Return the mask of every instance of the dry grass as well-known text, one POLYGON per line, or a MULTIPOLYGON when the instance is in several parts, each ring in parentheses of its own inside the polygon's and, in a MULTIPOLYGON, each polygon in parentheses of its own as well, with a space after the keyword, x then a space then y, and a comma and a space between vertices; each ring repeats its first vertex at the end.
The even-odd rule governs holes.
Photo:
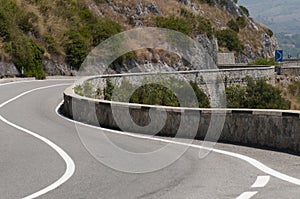
POLYGON ((300 91, 297 92, 299 93, 293 94, 291 93, 288 88, 291 83, 294 82, 294 77, 291 76, 290 78, 291 82, 287 82, 283 80, 286 78, 279 77, 277 80, 276 84, 276 88, 278 88, 281 92, 281 94, 285 99, 290 101, 291 103, 291 109, 294 110, 300 110, 300 91))

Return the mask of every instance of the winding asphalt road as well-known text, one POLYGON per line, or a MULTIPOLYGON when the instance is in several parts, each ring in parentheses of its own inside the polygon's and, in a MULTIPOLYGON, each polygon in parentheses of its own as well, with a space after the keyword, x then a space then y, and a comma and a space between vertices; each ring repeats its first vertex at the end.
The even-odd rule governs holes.
MULTIPOLYGON (((130 151, 149 152, 162 147, 172 141, 175 146, 174 151, 181 147, 185 140, 177 139, 171 141, 167 138, 154 138, 137 135, 129 135, 109 130, 92 128, 88 126, 74 123, 56 114, 56 108, 62 100, 62 94, 64 90, 74 80, 49 80, 45 81, 31 81, 6 84, 0 84, 0 198, 62 198, 82 199, 107 198, 201 198, 205 199, 230 198, 246 199, 251 198, 275 198, 300 199, 300 157, 282 153, 225 144, 217 144, 216 149, 203 159, 198 158, 200 141, 194 141, 186 153, 171 165, 154 172, 142 174, 133 174, 117 171, 101 163, 98 158, 121 158, 112 156, 94 158, 84 146, 77 131, 78 128, 86 132, 86 139, 97 140, 99 145, 104 145, 101 140, 97 139, 97 135, 106 134, 117 146, 130 151)), ((145 161, 145 166, 152 163, 145 161)))

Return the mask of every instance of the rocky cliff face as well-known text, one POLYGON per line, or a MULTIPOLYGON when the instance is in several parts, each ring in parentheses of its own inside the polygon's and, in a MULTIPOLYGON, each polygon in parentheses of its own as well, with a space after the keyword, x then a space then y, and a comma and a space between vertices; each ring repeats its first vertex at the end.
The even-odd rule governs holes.
MULTIPOLYGON (((168 0, 164 1, 152 0, 84 0, 70 1, 64 0, 43 1, 7 0, 14 3, 25 12, 19 16, 15 16, 16 20, 21 17, 25 19, 12 21, 7 32, 0 32, 0 61, 12 62, 15 56, 14 47, 19 44, 8 38, 28 38, 44 49, 43 69, 50 75, 71 75, 71 69, 77 68, 71 63, 83 61, 84 55, 96 46, 97 42, 106 38, 111 34, 115 34, 120 29, 115 25, 108 25, 115 21, 120 25, 121 32, 140 27, 161 27, 174 29, 183 32, 194 39, 199 41, 216 62, 218 51, 234 51, 237 62, 245 63, 259 57, 273 57, 273 52, 278 46, 277 42, 268 28, 255 22, 249 17, 245 8, 241 8, 231 0, 168 0), (218 31, 235 29, 228 38, 223 36, 223 42, 218 37, 218 31), (238 40, 230 41, 236 33, 238 40), (227 44, 238 42, 234 47, 227 44), (71 44, 75 49, 68 48, 71 44), (73 62, 68 61, 71 57, 73 62), (99 25, 99 20, 103 25, 99 25)), ((177 70, 190 70, 194 68, 176 55, 171 53, 150 49, 145 49, 135 52, 135 58, 113 64, 114 72, 125 72, 135 67, 146 67, 150 70, 155 70, 154 65, 161 67, 171 67, 177 70)), ((11 74, 16 72, 16 68, 11 65, 11 74)), ((0 12, 7 12, 0 9, 0 12)))
MULTIPOLYGON (((108 0, 103 3, 97 5, 92 3, 89 7, 93 8, 94 13, 104 17, 109 17, 117 20, 125 29, 129 29, 138 27, 155 26, 155 16, 173 17, 171 16, 180 17, 180 10, 185 9, 197 16, 202 16, 208 19, 211 23, 215 32, 219 30, 229 29, 227 24, 231 19, 235 19, 239 17, 246 19, 246 26, 237 34, 244 47, 244 49, 240 52, 236 52, 236 61, 240 63, 246 63, 260 57, 265 57, 269 58, 273 57, 274 50, 278 48, 278 44, 275 38, 269 34, 269 28, 257 23, 235 3, 231 0, 219 0, 203 1, 207 3, 199 3, 201 1, 185 0, 152 1, 140 1, 134 0, 127 2, 115 0, 114 1, 108 0)), ((209 38, 206 34, 195 34, 191 36, 200 42, 213 58, 216 60, 216 56, 219 51, 229 51, 225 48, 219 48, 216 37, 209 38)), ((178 69, 186 69, 189 67, 185 67, 183 62, 178 62, 172 65, 173 68, 178 69)), ((169 64, 162 56, 159 62, 162 65, 169 64)), ((149 60, 139 60, 134 64, 143 64, 149 60)), ((122 70, 118 65, 116 67, 118 71, 122 70)))

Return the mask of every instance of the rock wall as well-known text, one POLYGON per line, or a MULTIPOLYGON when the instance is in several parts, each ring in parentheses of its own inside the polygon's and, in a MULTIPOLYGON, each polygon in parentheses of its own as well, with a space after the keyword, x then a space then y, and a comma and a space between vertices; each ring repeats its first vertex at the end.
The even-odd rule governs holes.
MULTIPOLYGON (((74 94, 73 87, 69 87, 64 93, 64 103, 61 109, 62 113, 69 117, 82 122, 99 126, 106 128, 119 129, 115 119, 112 113, 112 105, 116 109, 121 112, 129 109, 132 119, 138 126, 144 126, 150 123, 149 116, 149 109, 154 117, 160 117, 161 111, 165 111, 167 116, 163 127, 157 135, 166 136, 174 136, 178 137, 202 139, 206 136, 207 131, 210 125, 214 125, 217 121, 212 121, 212 114, 217 114, 217 117, 225 117, 224 127, 219 138, 218 133, 209 135, 206 139, 213 141, 217 140, 224 142, 236 143, 249 146, 266 147, 272 149, 300 154, 300 112, 293 111, 269 110, 244 110, 240 109, 236 110, 228 109, 223 111, 210 109, 191 109, 154 106, 119 103, 98 100, 94 100, 79 96, 74 94), (194 126, 198 127, 196 135, 191 135, 191 131, 194 126), (182 128, 182 124, 185 130, 176 135, 178 128, 182 128), (200 121, 196 117, 200 116, 200 121)), ((121 130, 137 133, 149 133, 137 130, 124 123, 121 130)))
POLYGON ((0 62, 0 78, 7 77, 15 77, 20 75, 20 74, 16 67, 13 63, 0 62))

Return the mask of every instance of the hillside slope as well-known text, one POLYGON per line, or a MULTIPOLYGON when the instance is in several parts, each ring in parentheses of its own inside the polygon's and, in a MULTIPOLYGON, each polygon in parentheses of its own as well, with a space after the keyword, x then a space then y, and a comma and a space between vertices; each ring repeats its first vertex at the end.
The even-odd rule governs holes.
MULTIPOLYGON (((184 33, 201 42, 211 55, 215 58, 218 51, 234 51, 239 62, 246 62, 260 56, 271 57, 274 50, 277 46, 277 42, 272 36, 272 31, 260 24, 256 24, 248 17, 246 8, 241 9, 230 0, 175 0, 159 1, 147 0, 143 1, 137 0, 124 1, 118 0, 55 0, 51 1, 35 0, 0 0, 0 56, 2 62, 13 62, 19 71, 24 70, 25 76, 35 76, 43 79, 45 70, 47 74, 70 74, 70 69, 78 69, 80 65, 90 50, 101 42, 113 35, 123 31, 138 27, 155 26, 173 29, 184 33)), ((173 67, 167 55, 169 53, 146 49, 141 52, 135 52, 117 61, 115 65, 122 65, 126 59, 133 59, 135 63, 142 64, 148 61, 166 63, 173 67)), ((176 57, 179 63, 180 58, 176 57)), ((183 69, 179 66, 178 70, 183 69)))
POLYGON ((280 0, 268 0, 264 1, 252 0, 240 0, 239 3, 241 5, 245 5, 249 8, 250 12, 257 21, 260 21, 270 27, 274 31, 275 35, 278 40, 280 48, 284 50, 284 59, 293 58, 300 58, 300 23, 299 19, 300 6, 299 1, 295 0, 284 1, 280 0))
POLYGON ((278 33, 283 32, 291 33, 296 34, 300 34, 300 20, 299 22, 300 5, 298 0, 263 0, 265 1, 257 0, 239 0, 239 5, 244 5, 251 10, 251 15, 259 21, 270 27, 273 31, 278 33))

